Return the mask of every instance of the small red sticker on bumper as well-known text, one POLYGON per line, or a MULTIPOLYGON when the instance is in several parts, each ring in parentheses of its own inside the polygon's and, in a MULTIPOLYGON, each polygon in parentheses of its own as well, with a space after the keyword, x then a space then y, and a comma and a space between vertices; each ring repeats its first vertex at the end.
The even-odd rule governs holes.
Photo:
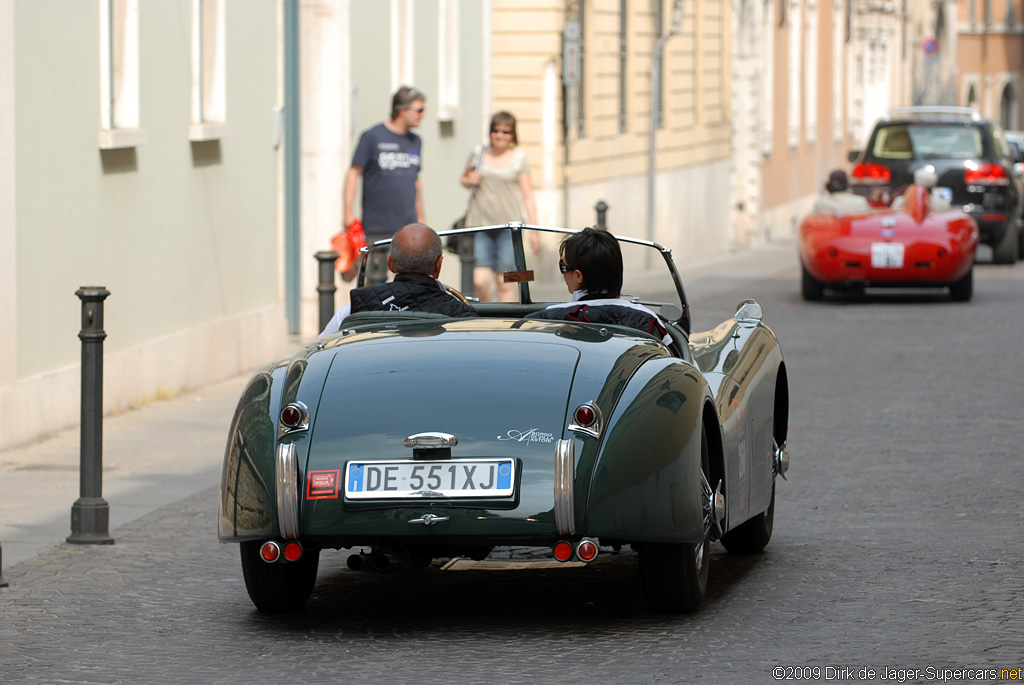
POLYGON ((331 471, 312 471, 307 474, 307 493, 306 497, 308 500, 327 499, 336 499, 339 495, 339 490, 338 486, 340 475, 340 470, 333 470, 331 471))

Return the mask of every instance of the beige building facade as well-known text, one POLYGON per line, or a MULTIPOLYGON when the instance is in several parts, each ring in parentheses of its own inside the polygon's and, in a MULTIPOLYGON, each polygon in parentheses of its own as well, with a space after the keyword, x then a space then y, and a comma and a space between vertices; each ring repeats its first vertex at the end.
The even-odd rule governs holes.
POLYGON ((1024 0, 961 0, 956 6, 956 62, 959 74, 956 96, 959 104, 975 107, 985 116, 999 122, 1005 130, 1024 130, 1024 107, 1021 102, 1024 71, 1024 0))
POLYGON ((876 119, 891 107, 911 104, 913 54, 910 44, 916 11, 914 4, 889 0, 777 0, 763 4, 762 31, 752 39, 765 57, 761 77, 763 100, 757 108, 762 114, 763 155, 761 162, 762 202, 752 243, 771 238, 772 234, 794 235, 800 221, 807 213, 831 169, 850 171, 847 152, 862 145, 876 119))
POLYGON ((638 2, 634 0, 492 0, 492 109, 512 111, 519 119, 520 144, 531 162, 541 221, 576 228, 595 224, 597 202, 607 203, 607 228, 613 232, 654 240, 676 250, 677 258, 696 259, 724 252, 729 246, 730 95, 729 80, 732 11, 729 4, 714 0, 638 2), (656 43, 664 39, 658 87, 652 84, 656 43), (652 90, 659 87, 660 108, 652 115, 652 90), (566 43, 573 49, 566 65, 566 43))

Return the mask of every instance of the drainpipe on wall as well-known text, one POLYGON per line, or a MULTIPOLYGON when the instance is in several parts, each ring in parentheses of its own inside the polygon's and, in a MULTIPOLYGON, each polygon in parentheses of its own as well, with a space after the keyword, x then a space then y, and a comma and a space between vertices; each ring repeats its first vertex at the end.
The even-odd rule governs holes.
POLYGON ((683 18, 683 0, 676 0, 673 10, 672 22, 668 32, 659 39, 654 50, 652 66, 652 91, 650 126, 650 141, 648 195, 648 214, 647 239, 653 241, 655 233, 655 191, 657 152, 656 138, 661 96, 660 80, 664 48, 669 39, 678 33, 681 27, 683 18))
POLYGON ((299 253, 301 249, 300 198, 300 145, 299 104, 300 92, 299 69, 299 0, 283 0, 284 46, 283 84, 284 96, 284 267, 285 305, 289 334, 296 335, 300 333, 301 300, 300 295, 300 266, 299 253))

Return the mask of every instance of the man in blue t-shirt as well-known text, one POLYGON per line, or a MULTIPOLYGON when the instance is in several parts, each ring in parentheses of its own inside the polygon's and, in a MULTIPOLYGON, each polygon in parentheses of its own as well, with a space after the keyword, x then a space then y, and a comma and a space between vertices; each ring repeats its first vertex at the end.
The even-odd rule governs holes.
MULTIPOLYGON (((358 181, 362 177, 362 222, 368 246, 374 241, 391 238, 397 229, 407 224, 425 222, 420 181, 417 177, 421 167, 421 139, 410 130, 420 125, 425 111, 425 96, 418 89, 403 86, 392 97, 391 119, 362 132, 344 186, 344 227, 347 231, 356 220, 354 209, 355 194, 358 181)), ((387 277, 386 253, 378 250, 370 253, 370 262, 367 266, 366 283, 383 283, 387 277)))

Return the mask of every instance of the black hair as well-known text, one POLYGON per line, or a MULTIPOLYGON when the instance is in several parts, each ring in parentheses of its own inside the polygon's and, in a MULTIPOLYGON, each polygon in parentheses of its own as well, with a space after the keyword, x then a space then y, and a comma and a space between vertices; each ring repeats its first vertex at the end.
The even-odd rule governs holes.
POLYGON ((564 239, 560 246, 560 255, 571 269, 579 270, 583 277, 583 287, 590 295, 603 294, 612 298, 620 297, 623 279, 623 262, 620 246, 614 236, 607 232, 588 227, 564 239))
POLYGON ((848 190, 848 179, 846 174, 843 170, 837 169, 831 172, 828 180, 825 185, 826 190, 831 193, 832 193, 848 190))

